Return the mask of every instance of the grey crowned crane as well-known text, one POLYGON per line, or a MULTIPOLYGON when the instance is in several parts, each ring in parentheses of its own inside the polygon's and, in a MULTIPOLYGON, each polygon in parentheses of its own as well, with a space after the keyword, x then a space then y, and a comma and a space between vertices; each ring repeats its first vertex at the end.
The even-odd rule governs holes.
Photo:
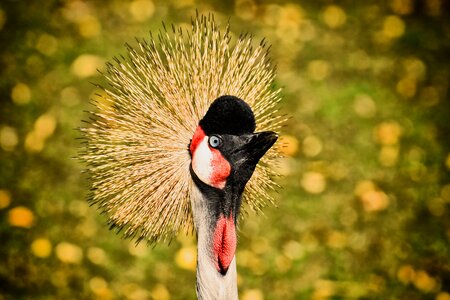
POLYGON ((276 141, 277 135, 270 131, 255 133, 255 120, 251 108, 242 100, 232 96, 222 96, 213 102, 195 132, 190 145, 190 151, 192 158, 190 169, 194 184, 191 199, 198 244, 197 283, 197 296, 202 299, 238 299, 237 286, 235 253, 237 241, 236 226, 241 205, 241 198, 246 184, 252 175, 259 160, 276 141))
POLYGON ((158 34, 159 45, 152 36, 147 40, 138 40, 138 47, 127 46, 127 57, 122 56, 107 64, 107 71, 103 74, 109 84, 107 88, 101 87, 97 98, 92 101, 95 107, 81 131, 84 141, 79 157, 87 164, 87 171, 91 184, 89 200, 108 216, 110 226, 123 232, 124 236, 153 243, 168 240, 183 229, 188 232, 195 228, 198 243, 197 268, 197 295, 199 299, 238 299, 236 265, 237 227, 239 216, 249 210, 258 211, 268 202, 273 201, 267 190, 275 188, 274 172, 270 167, 280 154, 276 133, 286 119, 278 113, 279 90, 274 89, 274 71, 267 57, 267 48, 264 41, 254 46, 250 36, 243 35, 232 45, 228 26, 222 33, 211 16, 196 16, 189 31, 173 26, 171 31, 165 29, 158 34))

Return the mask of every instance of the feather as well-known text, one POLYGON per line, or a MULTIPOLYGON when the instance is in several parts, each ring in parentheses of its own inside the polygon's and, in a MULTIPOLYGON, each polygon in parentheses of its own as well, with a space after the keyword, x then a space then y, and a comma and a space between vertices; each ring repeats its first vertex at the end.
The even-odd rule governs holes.
MULTIPOLYGON (((222 95, 233 95, 246 101, 254 111, 258 131, 279 131, 285 119, 277 110, 280 99, 280 89, 273 89, 275 72, 268 59, 266 43, 262 42, 255 46, 250 36, 243 35, 233 44, 228 26, 221 31, 211 15, 207 16, 198 15, 193 21, 189 32, 175 26, 169 31, 165 29, 159 32, 155 40, 151 34, 149 39, 137 39, 137 48, 126 44, 127 56, 118 58, 107 64, 107 72, 103 74, 108 84, 99 100, 91 102, 95 107, 80 130, 84 142, 79 157, 85 163, 91 186, 89 201, 108 216, 111 227, 118 229, 126 237, 153 242, 169 240, 181 230, 193 231, 193 219, 190 205, 191 177, 189 170, 190 160, 188 146, 199 121, 203 117, 212 101, 222 95)), ((258 211, 273 200, 267 191, 276 187, 273 178, 276 174, 270 167, 280 155, 279 146, 275 145, 261 160, 248 184, 244 193, 244 213, 248 210, 258 211)))

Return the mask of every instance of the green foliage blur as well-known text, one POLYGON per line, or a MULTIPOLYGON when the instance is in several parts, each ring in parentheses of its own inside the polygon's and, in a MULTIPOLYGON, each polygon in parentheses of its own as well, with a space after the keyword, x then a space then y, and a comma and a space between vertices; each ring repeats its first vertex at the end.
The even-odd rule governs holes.
POLYGON ((103 83, 98 73, 113 56, 125 53, 124 42, 133 43, 135 37, 149 37, 148 31, 156 31, 162 27, 161 22, 187 25, 197 9, 201 13, 214 12, 217 21, 224 26, 229 19, 233 33, 250 32, 258 39, 266 38, 272 44, 271 55, 277 67, 277 85, 283 88, 283 108, 291 117, 281 138, 286 143, 285 156, 277 168, 284 176, 278 180, 282 188, 277 196, 277 207, 267 207, 263 216, 249 215, 240 226, 237 260, 239 277, 238 283, 241 299, 425 299, 450 300, 450 104, 448 96, 449 81, 450 35, 449 3, 445 0, 337 1, 240 0, 214 1, 189 0, 79 1, 62 0, 24 1, 4 0, 0 5, 0 299, 195 299, 195 238, 181 235, 169 245, 159 245, 154 248, 123 239, 108 230, 106 219, 84 201, 89 187, 82 173, 82 166, 75 158, 79 145, 77 128, 90 107, 89 100, 99 90, 90 82, 103 83))

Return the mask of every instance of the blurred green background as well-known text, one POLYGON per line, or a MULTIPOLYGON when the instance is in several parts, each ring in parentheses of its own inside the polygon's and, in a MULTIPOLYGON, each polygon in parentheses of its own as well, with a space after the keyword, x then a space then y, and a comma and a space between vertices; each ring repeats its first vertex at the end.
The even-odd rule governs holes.
POLYGON ((450 299, 450 104, 448 99, 450 46, 449 2, 444 0, 340 1, 267 1, 249 0, 223 1, 177 0, 167 1, 138 0, 132 1, 4 1, 0 2, 0 73, 0 299, 193 299, 195 295, 195 239, 181 235, 170 244, 152 248, 123 239, 108 230, 105 219, 84 201, 89 185, 81 175, 82 165, 74 159, 79 145, 77 128, 89 107, 88 100, 98 91, 90 82, 103 83, 98 73, 113 56, 125 53, 124 44, 161 28, 161 23, 187 24, 197 8, 200 13, 214 12, 217 21, 223 25, 230 19, 232 33, 251 32, 258 39, 266 37, 273 46, 271 52, 278 71, 277 85, 283 87, 284 109, 292 116, 281 139, 288 145, 278 171, 285 176, 278 181, 284 187, 277 196, 277 207, 266 207, 264 216, 251 215, 241 224, 237 258, 240 296, 243 300, 280 299, 450 299))

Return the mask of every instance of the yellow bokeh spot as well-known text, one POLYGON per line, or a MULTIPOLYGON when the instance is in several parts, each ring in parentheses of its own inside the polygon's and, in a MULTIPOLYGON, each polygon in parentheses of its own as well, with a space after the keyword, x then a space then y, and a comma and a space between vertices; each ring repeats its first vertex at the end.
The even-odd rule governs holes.
POLYGON ((390 5, 393 11, 398 14, 402 15, 406 15, 411 13, 413 10, 413 0, 391 0, 390 3, 390 5))
POLYGON ((32 253, 36 256, 42 258, 44 258, 49 257, 52 251, 52 246, 49 240, 44 238, 38 238, 32 242, 31 247, 32 253))
POLYGON ((263 300, 264 298, 263 292, 261 290, 257 289, 247 289, 249 290, 245 290, 242 294, 242 300, 263 300))
POLYGON ((295 259, 299 259, 303 257, 305 253, 303 246, 298 242, 294 240, 290 240, 284 245, 283 250, 283 254, 290 259, 295 260, 295 259))
POLYGON ((281 12, 282 8, 280 5, 274 4, 268 4, 264 6, 264 8, 262 18, 263 21, 265 25, 270 26, 272 27, 277 25, 280 20, 279 21, 279 16, 281 12))
POLYGON ((359 94, 355 96, 354 103, 354 110, 356 114, 360 117, 365 118, 371 118, 375 116, 377 109, 376 105, 373 99, 369 96, 365 94, 359 94))
POLYGON ((31 91, 29 87, 26 84, 22 83, 17 83, 13 88, 11 92, 11 97, 13 102, 18 105, 23 105, 29 103, 31 99, 31 91))
POLYGON ((43 54, 49 56, 53 55, 57 50, 58 46, 58 41, 54 36, 47 34, 42 34, 38 39, 36 46, 36 49, 43 54))
POLYGON ((406 76, 415 79, 420 80, 426 77, 426 67, 425 63, 421 60, 417 58, 413 57, 408 57, 410 58, 405 59, 402 61, 403 67, 405 71, 406 76))
POLYGON ((377 187, 375 185, 372 181, 366 180, 362 181, 360 181, 357 185, 354 191, 355 195, 359 197, 362 197, 363 194, 368 191, 373 190, 377 187))
MULTIPOLYGON (((150 292, 140 287, 137 287, 129 292, 129 293, 125 295, 126 297, 126 299, 133 300, 145 300, 150 299, 150 292)), ((160 299, 159 297, 158 299, 160 299)))
POLYGON ((11 196, 8 190, 0 189, 0 209, 3 209, 9 206, 11 202, 11 196))
POLYGON ((87 258, 93 263, 99 265, 105 264, 105 263, 107 259, 105 252, 103 249, 96 247, 92 247, 88 249, 87 254, 87 258))
POLYGON ((151 291, 151 295, 154 300, 169 300, 170 298, 170 294, 167 288, 162 284, 157 284, 151 291))
POLYGON ((310 62, 309 61, 307 68, 308 75, 312 80, 319 81, 326 79, 329 76, 330 72, 330 66, 328 62, 321 60, 314 60, 310 62))
POLYGON ((379 211, 383 210, 387 208, 389 204, 389 199, 385 193, 381 191, 376 190, 372 190, 367 192, 362 195, 361 200, 362 201, 364 210, 370 212, 379 211))
POLYGON ((321 280, 316 281, 314 285, 314 292, 312 298, 313 299, 325 299, 329 297, 334 295, 336 289, 335 284, 333 281, 320 279, 321 280))
POLYGON ((242 274, 241 276, 238 272, 237 277, 237 283, 238 287, 242 286, 243 282, 244 284, 244 280, 242 276, 242 274))
POLYGON ((72 73, 77 76, 81 78, 84 78, 92 76, 96 74, 97 74, 97 69, 99 69, 104 66, 103 65, 104 61, 100 57, 93 55, 87 54, 83 54, 76 58, 74 62, 72 63, 71 68, 72 73))
POLYGON ((383 210, 387 208, 389 204, 389 199, 387 195, 383 191, 379 190, 377 186, 371 181, 362 181, 357 184, 354 192, 362 203, 364 210, 368 212, 374 212, 383 210))
POLYGON ((402 129, 401 127, 397 122, 393 121, 389 121, 379 124, 376 128, 374 133, 375 135, 376 141, 382 145, 393 145, 398 144, 400 138, 402 133, 402 129))
POLYGON ((415 272, 414 268, 410 265, 404 265, 400 267, 397 272, 397 277, 402 283, 406 285, 412 282, 413 282, 415 276, 415 272))
POLYGON ((304 11, 299 5, 290 3, 283 6, 280 11, 280 18, 278 21, 278 27, 286 29, 291 28, 289 29, 297 28, 299 24, 300 24, 304 17, 304 11))
POLYGON ((55 250, 56 254, 56 255, 62 262, 67 263, 77 264, 81 262, 83 258, 83 253, 81 248, 76 245, 66 242, 62 242, 57 245, 55 250))
POLYGON ((386 284, 386 280, 381 276, 373 274, 372 273, 369 277, 367 285, 368 290, 373 291, 371 292, 379 293, 385 289, 386 284))
POLYGON ((258 11, 258 7, 254 0, 237 0, 235 4, 235 8, 234 10, 236 15, 242 19, 245 20, 252 20, 256 16, 258 11))
POLYGON ((410 98, 414 96, 416 93, 417 87, 417 83, 415 79, 410 77, 405 77, 398 82, 396 86, 396 91, 402 96, 406 98, 410 98))
POLYGON ((187 246, 189 247, 184 247, 179 250, 176 254, 175 257, 175 261, 177 265, 181 268, 189 270, 195 270, 196 268, 196 259, 197 257, 196 248, 192 246, 187 246))
POLYGON ((148 291, 142 289, 140 285, 131 281, 120 286, 120 291, 123 296, 125 296, 125 299, 134 300, 149 299, 148 291))
POLYGON ((34 129, 28 133, 25 139, 25 147, 27 151, 32 152, 38 152, 42 150, 45 144, 45 140, 53 134, 56 127, 56 119, 52 113, 47 113, 40 116, 36 121, 34 125, 34 129))
POLYGON ((3 150, 8 151, 13 151, 16 146, 18 143, 18 137, 15 128, 7 126, 5 126, 0 129, 0 146, 3 150))
POLYGON ((407 170, 409 175, 411 179, 415 181, 420 182, 427 173, 427 167, 423 163, 416 161, 411 161, 407 170))
POLYGON ((76 1, 65 2, 65 6, 62 10, 62 13, 65 18, 70 21, 76 23, 80 22, 87 16, 93 13, 92 10, 93 10, 92 6, 88 2, 76 1))
POLYGON ((331 28, 336 28, 340 27, 345 24, 346 20, 346 14, 344 10, 340 7, 336 5, 331 5, 326 7, 322 14, 325 24, 331 28))
POLYGON ((312 251, 318 247, 319 245, 319 241, 317 237, 313 234, 311 232, 307 232, 303 234, 302 235, 300 241, 300 242, 307 250, 312 251))
POLYGON ((281 273, 284 273, 288 271, 292 266, 292 260, 289 258, 283 255, 279 255, 275 260, 275 266, 277 271, 281 273))
POLYGON ((44 140, 37 135, 35 131, 30 131, 32 132, 28 133, 25 139, 25 147, 28 152, 39 152, 43 149, 44 145, 44 140))
MULTIPOLYGON (((441 188, 440 194, 441 196, 444 200, 445 201, 449 203, 450 203, 450 184, 447 184, 441 188)), ((450 154, 449 155, 450 157, 450 154)))
POLYGON ((34 129, 39 138, 46 139, 52 135, 53 134, 56 127, 56 119, 52 113, 46 113, 42 115, 36 120, 36 121, 34 125, 34 129))
POLYGON ((399 157, 399 147, 395 145, 393 146, 385 146, 381 147, 379 155, 379 160, 381 164, 382 165, 386 167, 390 167, 394 166, 397 162, 399 157))
POLYGON ((435 300, 450 300, 450 294, 446 292, 439 292, 441 293, 437 294, 435 300))
POLYGON ((32 211, 25 207, 19 206, 10 210, 8 216, 8 220, 11 226, 21 227, 25 228, 29 228, 33 226, 34 220, 34 215, 32 211))
POLYGON ((322 141, 317 137, 311 135, 311 136, 306 137, 303 141, 303 152, 306 156, 311 157, 312 157, 316 156, 322 152, 323 146, 322 141))
POLYGON ((349 67, 361 70, 365 70, 371 67, 373 63, 371 57, 363 50, 359 49, 349 54, 349 67))
POLYGON ((107 288, 108 284, 107 283, 102 277, 94 277, 89 280, 89 286, 91 290, 95 293, 103 289, 107 288))
POLYGON ((427 0, 425 2, 427 14, 433 16, 437 16, 441 14, 445 1, 439 0, 427 0))
POLYGON ((319 194, 323 192, 325 190, 326 186, 326 180, 323 174, 322 174, 318 172, 306 172, 303 176, 300 183, 306 192, 313 194, 319 194))
POLYGON ((284 155, 289 156, 293 156, 298 152, 299 144, 298 146, 298 141, 296 137, 289 135, 281 135, 280 138, 279 142, 281 146, 280 150, 284 155))
POLYGON ((415 274, 414 281, 414 285, 420 290, 424 292, 431 292, 437 287, 437 283, 435 279, 432 277, 426 272, 422 270, 420 270, 415 274))
POLYGON ((6 18, 7 20, 5 12, 1 9, 0 10, 0 30, 2 30, 4 26, 5 22, 6 24, 6 18))
POLYGON ((386 37, 391 39, 396 38, 397 38, 403 35, 405 31, 405 24, 403 20, 400 17, 392 15, 385 18, 383 24, 382 34, 386 37))
POLYGON ((299 40, 303 42, 305 42, 310 41, 315 39, 317 35, 317 31, 315 26, 313 22, 310 20, 303 20, 300 25, 299 40))
POLYGON ((332 248, 339 249, 344 248, 347 242, 347 237, 344 233, 337 231, 332 231, 328 234, 327 239, 327 245, 332 248))
POLYGON ((145 21, 152 17, 155 11, 155 7, 154 3, 150 0, 136 0, 131 2, 129 7, 129 11, 133 18, 138 21, 145 21))
POLYGON ((286 4, 280 8, 277 6, 271 6, 276 8, 276 13, 271 16, 267 18, 269 23, 276 22, 276 31, 277 36, 283 43, 291 43, 298 40, 301 37, 300 32, 300 25, 302 22, 304 15, 303 9, 299 5, 293 4, 286 4), (271 18, 275 18, 275 20, 270 20, 271 18))
POLYGON ((93 16, 89 15, 80 20, 80 21, 78 25, 79 27, 79 31, 82 37, 89 38, 96 36, 98 36, 101 32, 101 25, 97 18, 93 16))
POLYGON ((92 277, 89 281, 89 287, 90 287, 92 291, 97 297, 96 299, 100 299, 105 300, 112 299, 113 297, 111 290, 108 288, 108 284, 104 278, 100 277, 92 277))
POLYGON ((444 199, 437 197, 427 201, 427 207, 431 214, 437 217, 444 215, 446 207, 446 204, 444 199))
POLYGON ((39 74, 44 72, 46 66, 45 65, 43 59, 41 55, 33 54, 28 57, 25 63, 24 68, 29 74, 39 74))
POLYGON ((447 156, 445 163, 445 164, 448 170, 449 169, 450 171, 450 152, 447 156))

